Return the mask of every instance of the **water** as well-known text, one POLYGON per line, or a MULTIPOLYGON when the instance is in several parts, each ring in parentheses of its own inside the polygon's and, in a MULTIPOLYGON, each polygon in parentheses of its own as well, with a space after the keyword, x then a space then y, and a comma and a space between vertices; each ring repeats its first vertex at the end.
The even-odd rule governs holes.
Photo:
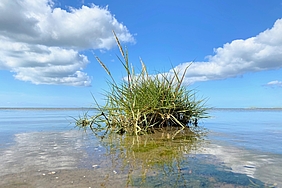
POLYGON ((230 143, 234 145, 243 147, 247 149, 252 149, 257 150, 263 152, 269 152, 275 154, 282 154, 282 114, 282 110, 260 109, 227 109, 223 110, 215 110, 211 111, 212 117, 206 122, 208 127, 212 132, 211 139, 221 140, 230 143))
POLYGON ((210 130, 209 137, 212 144, 207 149, 207 153, 215 155, 235 172, 247 174, 248 176, 257 178, 265 182, 276 182, 278 187, 282 187, 282 110, 276 109, 227 109, 219 110, 220 109, 211 111, 212 117, 205 122, 205 124, 210 130))
POLYGON ((282 187, 282 110, 250 109, 219 109, 210 111, 211 118, 201 121, 199 125, 208 129, 206 141, 199 145, 197 150, 188 150, 170 159, 169 163, 145 167, 144 158, 141 154, 135 153, 135 159, 140 159, 138 163, 132 162, 130 154, 121 149, 117 151, 110 150, 109 145, 100 142, 92 133, 74 128, 73 118, 84 112, 80 109, 0 109, 0 172, 1 180, 0 187, 106 187, 123 187, 127 186, 162 187, 232 187, 240 186, 245 187, 252 185, 262 187, 266 184, 275 187, 282 187))

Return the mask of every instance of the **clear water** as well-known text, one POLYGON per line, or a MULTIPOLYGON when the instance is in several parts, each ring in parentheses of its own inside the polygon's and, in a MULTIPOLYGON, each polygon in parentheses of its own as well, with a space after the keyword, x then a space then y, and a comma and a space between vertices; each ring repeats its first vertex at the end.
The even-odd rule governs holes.
MULTIPOLYGON (((33 176, 40 179, 43 171, 54 172, 66 170, 64 186, 72 173, 71 169, 81 174, 81 170, 87 170, 88 174, 95 172, 92 176, 97 181, 101 182, 100 186, 114 187, 118 185, 153 187, 223 187, 229 185, 234 187, 239 186, 247 187, 252 184, 262 188, 266 184, 275 187, 282 187, 282 110, 271 110, 219 109, 210 111, 211 118, 203 120, 199 125, 208 129, 207 140, 199 149, 189 153, 184 153, 180 161, 173 159, 171 163, 160 168, 152 167, 145 177, 141 175, 142 170, 139 164, 129 168, 124 168, 119 151, 115 154, 108 153, 108 148, 89 132, 87 133, 74 127, 74 118, 83 113, 83 110, 51 109, 0 109, 0 175, 7 185, 13 177, 20 179, 20 177, 11 174, 39 172, 33 176), (128 185, 129 173, 132 177, 128 185)), ((88 181, 80 180, 86 184, 71 184, 73 188, 81 185, 90 187, 91 183, 87 184, 88 181)), ((47 182, 53 182, 50 178, 47 182)))
POLYGON ((209 136, 211 143, 207 149, 207 153, 215 155, 219 159, 224 162, 225 165, 231 167, 232 171, 235 172, 247 174, 248 176, 257 178, 265 182, 276 182, 277 187, 282 187, 282 110, 274 109, 226 109, 222 110, 211 110, 211 118, 207 120, 204 124, 210 131, 209 136))
POLYGON ((220 140, 227 142, 233 145, 263 152, 269 152, 275 154, 282 154, 282 110, 260 109, 226 109, 224 110, 215 110, 211 111, 211 118, 206 121, 206 127, 211 130, 211 139, 220 140))

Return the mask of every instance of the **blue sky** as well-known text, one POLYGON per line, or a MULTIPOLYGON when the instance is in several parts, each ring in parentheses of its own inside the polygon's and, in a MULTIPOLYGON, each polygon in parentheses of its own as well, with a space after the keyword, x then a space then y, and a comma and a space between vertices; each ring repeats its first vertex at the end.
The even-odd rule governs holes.
POLYGON ((263 1, 245 0, 228 1, 216 0, 189 1, 185 0, 173 1, 134 1, 126 0, 120 1, 100 0, 94 1, 80 0, 0 0, 0 107, 92 107, 94 103, 92 98, 91 93, 102 103, 103 93, 108 88, 106 83, 107 75, 97 62, 95 56, 99 57, 108 67, 116 79, 122 79, 125 73, 116 56, 119 52, 112 34, 112 29, 116 32, 123 46, 127 47, 131 64, 139 70, 141 57, 151 74, 158 72, 171 73, 173 68, 183 72, 185 66, 193 61, 185 77, 185 84, 196 91, 199 98, 208 98, 207 106, 214 107, 282 107, 282 0, 263 1))

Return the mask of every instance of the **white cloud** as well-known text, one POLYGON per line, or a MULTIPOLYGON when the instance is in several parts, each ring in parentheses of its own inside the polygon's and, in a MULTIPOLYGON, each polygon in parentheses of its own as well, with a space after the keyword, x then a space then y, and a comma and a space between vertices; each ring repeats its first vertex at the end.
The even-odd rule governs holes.
MULTIPOLYGON (((212 80, 223 79, 231 77, 235 77, 243 74, 247 72, 253 72, 274 69, 278 69, 282 67, 282 19, 278 19, 275 23, 273 27, 261 33, 254 37, 243 40, 235 40, 230 43, 224 44, 224 46, 214 50, 215 54, 207 57, 208 61, 202 62, 194 62, 189 68, 185 77, 184 84, 189 84, 200 81, 205 81, 212 80)), ((177 66, 174 68, 182 74, 185 68, 191 63, 184 63, 177 66)), ((169 70, 169 74, 173 73, 173 70, 169 70)))
POLYGON ((91 80, 83 70, 89 62, 86 56, 82 55, 81 51, 89 49, 109 49, 115 46, 115 40, 111 30, 115 31, 121 42, 134 42, 133 37, 125 26, 117 21, 107 8, 103 8, 93 5, 91 7, 83 6, 79 9, 73 8, 66 10, 59 8, 55 8, 53 0, 1 0, 0 5, 0 68, 14 72, 17 79, 31 82, 37 84, 54 84, 77 85, 90 86, 91 80))
POLYGON ((271 81, 266 84, 265 86, 276 87, 274 86, 281 87, 282 87, 282 81, 274 80, 276 81, 271 81))

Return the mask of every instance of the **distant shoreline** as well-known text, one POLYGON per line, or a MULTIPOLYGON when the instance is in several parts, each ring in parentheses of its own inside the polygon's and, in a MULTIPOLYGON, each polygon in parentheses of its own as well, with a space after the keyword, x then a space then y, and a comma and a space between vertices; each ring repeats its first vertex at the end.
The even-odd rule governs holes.
POLYGON ((0 110, 95 110, 95 108, 79 107, 0 107, 0 110))
MULTIPOLYGON (((95 108, 87 107, 0 107, 0 110, 95 110, 95 108)), ((208 111, 217 110, 255 110, 265 110, 274 111, 272 110, 282 111, 282 108, 272 107, 274 108, 268 107, 261 107, 253 108, 255 107, 249 108, 236 108, 230 107, 232 108, 212 108, 208 109, 208 111)))
POLYGON ((268 107, 253 107, 249 108, 212 108, 209 110, 243 110, 254 111, 258 110, 257 111, 263 110, 276 111, 282 111, 282 108, 272 107, 274 108, 268 107))

